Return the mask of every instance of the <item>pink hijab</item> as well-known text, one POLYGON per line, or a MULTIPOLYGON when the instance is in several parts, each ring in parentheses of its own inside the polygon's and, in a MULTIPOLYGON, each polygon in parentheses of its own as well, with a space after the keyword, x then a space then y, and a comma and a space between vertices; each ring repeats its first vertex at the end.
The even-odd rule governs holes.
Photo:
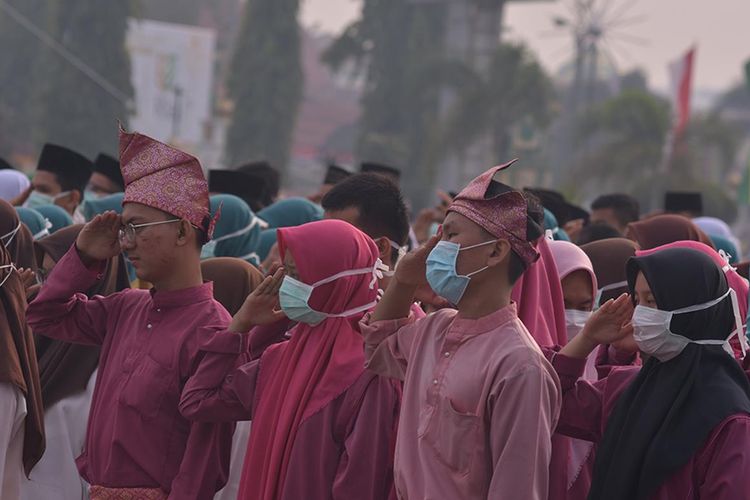
POLYGON ((528 268, 516 283, 512 291, 512 299, 517 305, 519 317, 539 345, 547 347, 558 345, 565 345, 567 337, 563 295, 557 267, 547 239, 543 237, 537 241, 536 248, 540 255, 539 259, 528 268))
POLYGON ((590 259, 582 249, 570 242, 559 240, 561 241, 547 241, 556 264, 560 281, 561 281, 573 272, 581 270, 586 272, 590 276, 592 284, 592 293, 596 294, 598 287, 597 279, 590 259))
MULTIPOLYGON (((747 318, 748 308, 748 296, 750 292, 750 286, 746 280, 732 267, 728 263, 715 249, 703 243, 694 241, 678 241, 647 250, 640 250, 636 251, 636 256, 646 256, 661 250, 672 248, 691 248, 702 252, 711 257, 715 263, 724 269, 728 285, 734 290, 737 296, 741 319, 747 318)), ((734 336, 730 342, 738 359, 741 359, 741 350, 738 339, 734 336)))
MULTIPOLYGON (((314 326, 301 323, 295 327, 289 341, 272 346, 262 356, 258 384, 262 389, 256 408, 238 496, 239 499, 270 500, 281 497, 289 461, 297 430, 304 421, 346 391, 364 372, 364 344, 355 326, 365 313, 360 313, 348 318, 329 318, 314 326)), ((287 251, 293 256, 301 282, 312 284, 344 271, 374 267, 379 254, 372 239, 346 222, 338 220, 324 220, 278 230, 278 243, 282 260, 287 251)), ((328 313, 340 313, 375 301, 378 287, 372 286, 374 274, 361 274, 341 278, 314 289, 308 304, 315 310, 328 313)))

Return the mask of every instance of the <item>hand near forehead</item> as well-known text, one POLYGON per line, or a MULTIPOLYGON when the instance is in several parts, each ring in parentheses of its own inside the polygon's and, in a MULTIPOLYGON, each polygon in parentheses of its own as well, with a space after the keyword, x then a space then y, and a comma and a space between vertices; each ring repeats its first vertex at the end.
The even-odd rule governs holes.
POLYGON ((437 234, 431 237, 426 243, 402 257, 397 264, 394 277, 400 284, 417 287, 427 285, 426 272, 426 260, 430 253, 435 247, 442 237, 442 230, 439 230, 437 234))
POLYGON ((246 332, 256 326, 272 324, 285 318, 284 313, 280 310, 279 303, 279 290, 283 281, 285 270, 279 267, 274 274, 266 277, 263 281, 246 299, 241 307, 234 316, 229 328, 230 331, 237 332, 246 332))
POLYGON ((83 227, 76 240, 76 246, 82 259, 86 265, 90 265, 97 261, 107 260, 121 253, 121 249, 118 236, 119 231, 122 225, 122 220, 120 215, 113 211, 109 211, 98 215, 83 227))
POLYGON ((616 299, 611 299, 591 315, 581 333, 575 337, 561 349, 560 353, 570 357, 582 359, 587 357, 598 345, 615 343, 632 334, 632 326, 630 322, 633 312, 632 303, 629 294, 623 294, 616 299))

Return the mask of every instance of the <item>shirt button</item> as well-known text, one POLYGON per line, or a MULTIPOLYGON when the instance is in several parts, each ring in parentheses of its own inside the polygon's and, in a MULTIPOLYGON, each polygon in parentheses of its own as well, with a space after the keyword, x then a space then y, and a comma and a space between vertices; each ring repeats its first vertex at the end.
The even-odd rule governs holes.
POLYGON ((437 385, 438 383, 438 379, 435 379, 432 381, 433 385, 437 385))
POLYGON ((447 352, 447 350, 444 354, 444 355, 446 358, 450 357, 450 352, 447 352))
POLYGON ((151 329, 152 328, 152 324, 148 324, 147 327, 149 329, 151 329))
POLYGON ((159 312, 160 314, 161 310, 160 307, 159 309, 158 307, 157 312, 159 312))

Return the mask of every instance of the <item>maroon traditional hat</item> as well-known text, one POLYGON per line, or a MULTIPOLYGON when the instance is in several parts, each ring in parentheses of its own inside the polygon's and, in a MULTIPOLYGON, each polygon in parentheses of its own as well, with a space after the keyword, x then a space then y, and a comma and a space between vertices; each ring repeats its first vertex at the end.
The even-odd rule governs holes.
POLYGON ((527 202, 522 193, 516 190, 511 190, 487 198, 487 193, 495 175, 500 171, 509 167, 518 160, 514 160, 508 163, 491 168, 470 182, 456 197, 448 210, 464 216, 473 221, 495 237, 501 239, 507 239, 515 253, 520 257, 527 266, 536 261, 539 255, 531 242, 527 241, 527 202))
POLYGON ((128 133, 120 126, 120 163, 125 186, 123 204, 130 202, 138 203, 164 211, 189 222, 206 233, 207 238, 211 239, 216 220, 211 220, 208 185, 199 162, 195 157, 140 133, 128 133))

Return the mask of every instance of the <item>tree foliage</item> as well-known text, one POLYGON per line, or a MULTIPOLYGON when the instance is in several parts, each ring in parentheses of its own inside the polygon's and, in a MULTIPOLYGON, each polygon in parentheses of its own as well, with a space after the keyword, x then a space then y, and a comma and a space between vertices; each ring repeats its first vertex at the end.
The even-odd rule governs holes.
POLYGON ((34 77, 34 130, 37 143, 53 142, 65 145, 91 157, 101 151, 117 152, 117 119, 127 124, 128 116, 127 101, 133 94, 130 78, 130 60, 125 45, 127 22, 133 8, 130 1, 104 2, 93 0, 79 0, 72 2, 49 0, 46 21, 46 31, 69 51, 113 85, 125 97, 117 99, 68 61, 45 45, 41 51, 34 77))
POLYGON ((283 170, 288 162, 294 127, 303 91, 303 75, 300 58, 300 37, 297 19, 299 0, 246 0, 242 24, 227 81, 227 89, 234 102, 234 109, 227 135, 225 158, 229 165, 255 159, 266 159, 283 170))

